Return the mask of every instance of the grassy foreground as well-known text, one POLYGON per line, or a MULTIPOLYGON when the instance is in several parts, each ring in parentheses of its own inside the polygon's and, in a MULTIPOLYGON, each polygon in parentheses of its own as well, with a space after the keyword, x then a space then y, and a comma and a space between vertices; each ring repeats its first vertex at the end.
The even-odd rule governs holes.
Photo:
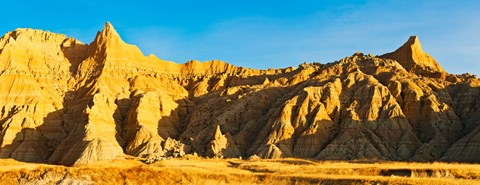
POLYGON ((17 162, 10 159, 0 159, 0 184, 420 184, 424 185, 459 184, 480 184, 480 165, 468 164, 436 163, 377 162, 373 163, 325 161, 320 162, 297 159, 263 160, 217 159, 203 159, 195 157, 180 159, 172 159, 161 161, 151 164, 144 164, 134 159, 119 160, 91 165, 72 167, 17 162))

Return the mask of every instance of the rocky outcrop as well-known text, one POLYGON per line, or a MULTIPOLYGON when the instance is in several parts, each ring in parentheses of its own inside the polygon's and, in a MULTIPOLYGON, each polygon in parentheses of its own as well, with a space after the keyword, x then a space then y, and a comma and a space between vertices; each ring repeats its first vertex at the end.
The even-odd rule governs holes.
POLYGON ((452 161, 479 162, 476 145, 479 141, 480 82, 475 76, 467 74, 461 75, 448 74, 432 57, 424 52, 417 37, 412 37, 402 46, 394 52, 379 56, 358 53, 335 62, 324 64, 302 64, 297 68, 258 70, 239 67, 220 61, 199 62, 193 60, 183 64, 162 60, 153 55, 145 56, 137 47, 124 42, 111 24, 107 23, 91 44, 85 44, 64 35, 29 29, 18 29, 0 38, 0 156, 24 161, 71 165, 87 164, 129 155, 143 158, 150 162, 167 157, 180 157, 189 153, 210 157, 243 157, 258 156, 264 158, 292 157, 318 159, 406 160, 423 161, 445 160, 452 161))
POLYGON ((411 36, 405 44, 392 53, 388 53, 381 56, 382 58, 386 58, 390 59, 395 60, 401 64, 407 71, 412 72, 416 74, 430 77, 439 78, 445 79, 446 72, 444 70, 431 56, 423 51, 421 44, 417 36, 411 36))
POLYGON ((224 135, 222 133, 220 129, 220 126, 218 125, 213 133, 213 136, 211 141, 207 147, 206 151, 206 155, 212 157, 225 157, 229 158, 233 157, 237 157, 241 156, 241 152, 239 151, 238 146, 234 142, 234 138, 228 133, 224 135))

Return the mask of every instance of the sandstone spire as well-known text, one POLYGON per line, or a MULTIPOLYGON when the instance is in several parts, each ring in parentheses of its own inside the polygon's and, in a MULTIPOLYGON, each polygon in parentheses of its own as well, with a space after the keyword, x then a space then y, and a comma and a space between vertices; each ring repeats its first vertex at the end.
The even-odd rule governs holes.
POLYGON ((81 62, 78 67, 79 75, 82 76, 82 79, 86 79, 87 76, 91 77, 91 74, 99 74, 99 71, 102 71, 106 65, 109 66, 123 67, 127 69, 132 69, 135 63, 140 63, 147 60, 143 54, 138 47, 126 43, 122 40, 120 36, 111 24, 108 21, 101 32, 98 32, 93 42, 89 46, 88 50, 87 59, 81 62))
POLYGON ((401 64, 407 71, 416 73, 416 74, 429 76, 434 77, 439 75, 445 73, 444 69, 437 63, 433 57, 423 51, 421 44, 417 36, 411 36, 408 41, 395 51, 394 52, 385 54, 380 57, 395 60, 401 64))
POLYGON ((124 58, 144 58, 143 53, 136 46, 125 43, 110 22, 106 22, 105 26, 101 32, 98 32, 93 42, 90 44, 89 55, 90 56, 96 55, 97 57, 102 58, 107 57, 107 56, 119 59, 124 58))
POLYGON ((107 22, 106 23, 102 31, 97 33, 97 35, 94 42, 98 44, 107 44, 110 46, 115 46, 120 44, 124 44, 124 43, 120 37, 120 36, 114 28, 111 23, 107 22))

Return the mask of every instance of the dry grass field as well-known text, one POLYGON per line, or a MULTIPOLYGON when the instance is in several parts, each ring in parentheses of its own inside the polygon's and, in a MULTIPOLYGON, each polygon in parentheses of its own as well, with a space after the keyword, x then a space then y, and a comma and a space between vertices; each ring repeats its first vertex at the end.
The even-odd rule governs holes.
POLYGON ((160 161, 147 165, 135 159, 127 159, 101 163, 93 165, 70 167, 51 165, 24 163, 8 159, 0 159, 0 184, 276 184, 417 184, 427 185, 456 184, 480 184, 480 165, 470 164, 435 163, 380 162, 373 162, 313 161, 297 159, 263 160, 217 159, 204 159, 196 157, 189 157, 181 159, 172 159, 160 161))

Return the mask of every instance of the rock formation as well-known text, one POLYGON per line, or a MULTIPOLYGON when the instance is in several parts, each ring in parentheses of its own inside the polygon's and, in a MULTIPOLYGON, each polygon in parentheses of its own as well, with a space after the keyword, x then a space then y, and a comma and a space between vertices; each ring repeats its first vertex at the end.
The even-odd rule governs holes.
POLYGON ((327 64, 302 64, 297 68, 258 70, 234 66, 221 61, 198 62, 193 60, 183 64, 162 60, 153 55, 145 56, 137 47, 124 42, 109 22, 91 44, 85 44, 64 35, 29 29, 18 29, 4 35, 0 41, 0 157, 23 161, 71 165, 87 164, 102 160, 110 160, 128 155, 150 159, 194 153, 209 157, 243 157, 258 156, 264 158, 293 157, 316 159, 342 159, 432 161, 437 160, 479 162, 480 123, 480 82, 476 76, 448 74, 430 55, 424 53, 418 38, 414 36, 394 52, 379 56, 358 54, 327 64))
POLYGON ((380 57, 391 59, 395 60, 401 64, 407 71, 423 75, 423 76, 440 77, 444 76, 446 72, 444 70, 431 56, 423 51, 421 44, 417 36, 411 36, 408 41, 394 52, 385 54, 380 57))

